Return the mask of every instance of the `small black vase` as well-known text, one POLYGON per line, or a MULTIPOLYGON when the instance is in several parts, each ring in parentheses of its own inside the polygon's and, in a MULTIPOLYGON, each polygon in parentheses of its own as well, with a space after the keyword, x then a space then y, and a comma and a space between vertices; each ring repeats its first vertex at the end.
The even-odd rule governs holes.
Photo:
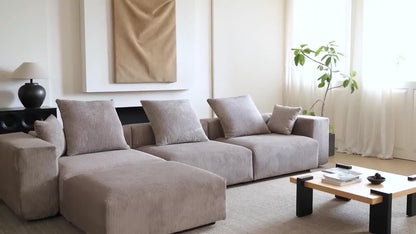
POLYGON ((31 83, 26 83, 21 87, 19 88, 18 95, 19 98, 24 107, 29 108, 37 108, 41 106, 44 100, 46 95, 46 91, 45 90, 42 86, 37 83, 33 83, 31 79, 31 83))

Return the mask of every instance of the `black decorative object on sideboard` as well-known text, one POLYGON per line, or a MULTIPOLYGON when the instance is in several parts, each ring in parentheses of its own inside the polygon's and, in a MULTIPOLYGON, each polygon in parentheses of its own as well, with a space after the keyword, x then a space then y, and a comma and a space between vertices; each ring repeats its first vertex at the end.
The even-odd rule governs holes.
POLYGON ((28 132, 33 130, 33 125, 36 120, 44 120, 52 114, 56 116, 57 109, 54 107, 41 107, 39 108, 0 108, 0 134, 16 132, 28 132))

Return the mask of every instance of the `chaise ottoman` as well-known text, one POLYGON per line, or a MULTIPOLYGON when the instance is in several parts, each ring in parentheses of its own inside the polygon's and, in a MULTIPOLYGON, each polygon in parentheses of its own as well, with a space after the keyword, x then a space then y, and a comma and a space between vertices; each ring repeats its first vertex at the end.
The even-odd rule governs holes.
POLYGON ((225 218, 225 193, 226 185, 224 179, 207 171, 175 162, 160 161, 149 163, 127 165, 78 175, 63 181, 62 189, 63 195, 61 202, 61 213, 68 220, 88 233, 172 233, 203 225, 212 223, 225 218))

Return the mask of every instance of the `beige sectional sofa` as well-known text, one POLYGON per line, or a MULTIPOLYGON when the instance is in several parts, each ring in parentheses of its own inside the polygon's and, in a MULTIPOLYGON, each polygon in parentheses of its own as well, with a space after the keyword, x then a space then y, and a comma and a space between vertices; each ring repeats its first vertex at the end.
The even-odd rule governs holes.
MULTIPOLYGON (((223 131, 218 118, 201 119, 201 123, 210 141, 206 142, 199 142, 175 144, 159 146, 155 145, 154 135, 150 123, 142 123, 123 126, 126 136, 131 137, 127 140, 132 142, 131 148, 151 154, 170 161, 176 161, 207 170, 224 177, 229 185, 245 182, 316 168, 320 165, 327 163, 328 159, 328 119, 323 117, 299 116, 295 124, 292 135, 270 134, 261 134, 225 139, 223 131)), ((272 114, 263 114, 263 119, 267 122, 272 114)))
POLYGON ((88 233, 171 233, 215 222, 219 220, 225 219, 225 180, 219 176, 203 170, 183 164, 174 162, 168 162, 160 158, 135 150, 116 150, 71 156, 56 157, 54 151, 55 147, 47 142, 26 133, 13 133, 0 135, 0 198, 19 216, 28 220, 39 219, 56 215, 58 211, 68 220, 88 233))
MULTIPOLYGON (((0 134, 0 198, 19 216, 27 220, 44 218, 55 215, 59 212, 68 220, 88 233, 170 233, 180 231, 225 219, 226 213, 225 192, 226 186, 318 167, 328 161, 328 118, 299 116, 294 124, 292 134, 286 135, 270 133, 229 138, 224 138, 224 131, 218 118, 201 119, 202 135, 208 138, 192 142, 158 145, 154 132, 154 127, 149 123, 124 125, 120 130, 125 139, 121 147, 114 149, 107 148, 92 152, 79 151, 76 156, 61 156, 56 145, 25 133, 0 134)), ((79 137, 69 135, 69 131, 64 133, 68 142, 69 137, 75 138, 75 142, 90 148, 87 142, 79 139, 91 139, 94 135, 79 137)), ((118 127, 111 126, 107 134, 116 134, 118 127)), ((269 121, 271 114, 263 114, 264 123, 269 121)), ((94 140, 95 147, 100 147, 99 137, 94 140)), ((96 115, 88 123, 97 128, 94 123, 96 115)), ((81 106, 86 112, 90 106, 81 106)), ((105 115, 106 122, 111 115, 105 115)), ((82 131, 82 127, 76 126, 82 131)))
MULTIPOLYGON (((55 215, 59 212, 68 220, 87 233, 172 233, 216 222, 225 218, 226 209, 225 200, 226 183, 223 178, 213 173, 181 163, 167 161, 158 157, 132 149, 126 142, 122 127, 111 101, 96 101, 86 102, 62 100, 58 101, 65 128, 64 138, 63 130, 56 117, 51 116, 46 120, 39 123, 43 130, 36 131, 37 137, 24 133, 16 133, 0 135, 0 198, 19 216, 28 220, 39 219, 55 215), (61 146, 66 144, 66 150, 57 150, 61 146), (45 130, 53 135, 42 136, 45 130)), ((35 129, 39 126, 35 122, 35 129)))

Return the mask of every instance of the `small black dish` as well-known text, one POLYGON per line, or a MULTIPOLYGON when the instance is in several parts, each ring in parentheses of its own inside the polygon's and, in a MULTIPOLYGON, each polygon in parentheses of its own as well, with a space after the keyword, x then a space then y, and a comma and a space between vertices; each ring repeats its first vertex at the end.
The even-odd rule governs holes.
POLYGON ((386 180, 385 179, 384 177, 377 178, 374 176, 368 176, 367 178, 372 184, 376 184, 377 185, 382 183, 386 180))

